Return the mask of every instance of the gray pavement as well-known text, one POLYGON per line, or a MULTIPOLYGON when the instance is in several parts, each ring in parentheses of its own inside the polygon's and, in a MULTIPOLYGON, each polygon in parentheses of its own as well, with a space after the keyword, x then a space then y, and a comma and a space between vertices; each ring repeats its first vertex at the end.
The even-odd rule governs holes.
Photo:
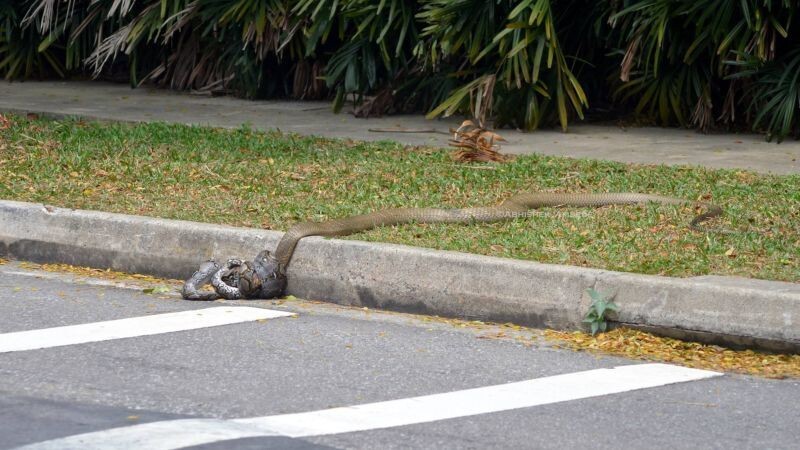
MULTIPOLYGON (((604 357, 556 349, 544 342, 537 330, 512 331, 490 326, 459 326, 439 319, 296 300, 201 303, 181 301, 176 294, 144 295, 141 285, 128 285, 27 269, 12 264, 0 265, 0 333, 235 304, 298 312, 298 317, 28 351, 0 354, 0 449, 92 431, 177 418, 232 418, 291 413, 432 394, 635 363, 621 358, 604 357), (508 337, 488 339, 499 331, 505 331, 508 337)), ((798 380, 770 380, 727 374, 717 378, 489 414, 378 430, 302 438, 260 437, 206 444, 195 448, 700 448, 796 448, 800 387, 798 380)))
MULTIPOLYGON (((286 132, 363 140, 380 140, 389 139, 412 145, 446 146, 450 127, 456 126, 461 120, 453 119, 428 121, 420 115, 391 116, 373 119, 358 119, 347 113, 333 114, 328 103, 285 101, 250 101, 227 97, 208 97, 148 88, 130 89, 128 85, 93 82, 21 82, 11 83, 0 81, 0 111, 43 113, 56 116, 77 116, 86 118, 125 121, 161 121, 237 128, 245 123, 257 129, 279 129, 286 132), (376 132, 377 129, 429 130, 422 133, 376 132)), ((565 133, 555 130, 542 130, 532 133, 503 129, 501 133, 509 142, 503 146, 503 151, 516 154, 535 153, 584 158, 604 159, 642 164, 701 165, 716 168, 742 168, 779 174, 800 174, 800 142, 789 140, 780 144, 766 142, 762 136, 746 134, 702 134, 689 130, 648 127, 634 128, 594 125, 574 125, 565 133)))

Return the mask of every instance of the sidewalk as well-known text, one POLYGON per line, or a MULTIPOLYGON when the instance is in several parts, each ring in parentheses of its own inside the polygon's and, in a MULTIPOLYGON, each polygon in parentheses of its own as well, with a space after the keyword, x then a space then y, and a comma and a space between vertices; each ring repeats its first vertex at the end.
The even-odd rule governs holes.
MULTIPOLYGON (((208 97, 147 88, 131 89, 126 85, 92 82, 0 82, 0 112, 32 112, 56 116, 79 116, 84 118, 126 121, 161 121, 225 127, 236 127, 246 124, 258 129, 279 129, 286 132, 363 140, 393 140, 412 145, 446 146, 450 127, 457 126, 459 119, 427 121, 420 115, 391 116, 382 118, 358 119, 347 113, 333 114, 328 103, 287 101, 251 101, 227 97, 208 97), (430 131, 422 133, 398 133, 369 131, 377 129, 399 129, 430 131)), ((763 136, 730 134, 705 135, 689 130, 657 128, 621 128, 609 126, 579 125, 570 128, 568 133, 552 130, 543 130, 532 133, 504 130, 499 131, 509 142, 502 147, 504 152, 519 154, 532 153, 648 164, 701 165, 714 168, 740 168, 779 174, 800 174, 800 142, 788 140, 781 144, 767 143, 763 136)))

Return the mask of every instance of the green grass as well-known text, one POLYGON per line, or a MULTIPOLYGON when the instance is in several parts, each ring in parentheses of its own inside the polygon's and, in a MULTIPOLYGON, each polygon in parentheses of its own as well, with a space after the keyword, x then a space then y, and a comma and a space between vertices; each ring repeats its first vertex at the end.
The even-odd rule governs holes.
POLYGON ((800 176, 769 176, 742 171, 679 167, 630 165, 610 162, 535 156, 520 157, 503 165, 466 165, 453 162, 446 150, 407 147, 391 142, 367 143, 251 131, 247 129, 227 130, 160 124, 136 125, 12 118, 10 126, 0 132, 0 198, 53 204, 60 206, 282 230, 301 220, 322 220, 397 206, 460 207, 493 204, 521 191, 561 191, 576 192, 637 191, 713 201, 723 206, 726 216, 707 223, 708 233, 692 231, 685 226, 694 214, 693 208, 655 205, 605 207, 596 209, 548 208, 528 218, 501 223, 461 225, 421 224, 383 228, 355 235, 351 239, 388 242, 514 258, 633 272, 679 276, 718 274, 792 281, 800 280, 800 176), (714 229, 730 230, 731 234, 715 233, 714 229))

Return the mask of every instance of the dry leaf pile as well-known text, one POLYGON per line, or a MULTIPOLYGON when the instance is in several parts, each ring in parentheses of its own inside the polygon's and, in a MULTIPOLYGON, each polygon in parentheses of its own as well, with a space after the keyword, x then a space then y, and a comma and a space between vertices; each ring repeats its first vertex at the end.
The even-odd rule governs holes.
POLYGON ((661 337, 645 332, 622 327, 593 337, 583 332, 563 332, 552 330, 545 331, 545 336, 550 340, 557 341, 561 346, 576 350, 603 353, 637 359, 668 362, 689 367, 762 376, 772 378, 800 377, 800 355, 775 354, 758 352, 751 350, 733 350, 718 346, 661 337))
POLYGON ((0 130, 5 130, 11 127, 11 120, 6 116, 2 114, 0 114, 0 130))
POLYGON ((453 133, 453 138, 448 143, 457 149, 453 155, 454 159, 461 162, 501 162, 509 160, 507 156, 499 153, 500 146, 499 142, 506 142, 506 140, 499 135, 482 127, 471 120, 465 120, 457 130, 451 130, 453 133))
POLYGON ((181 284, 184 282, 177 280, 163 279, 147 275, 126 273, 124 272, 113 271, 109 269, 101 269, 86 267, 74 266, 66 264, 39 264, 27 262, 20 262, 19 266, 24 269, 43 270, 49 272, 53 272, 68 273, 80 276, 104 279, 114 281, 138 281, 148 283, 158 283, 181 284))

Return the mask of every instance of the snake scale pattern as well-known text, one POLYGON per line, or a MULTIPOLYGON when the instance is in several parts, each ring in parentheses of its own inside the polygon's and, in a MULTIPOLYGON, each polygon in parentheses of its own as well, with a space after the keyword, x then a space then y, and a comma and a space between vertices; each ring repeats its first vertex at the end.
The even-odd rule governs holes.
POLYGON ((221 267, 213 261, 206 262, 186 281, 183 291, 184 298, 192 300, 211 300, 222 297, 228 299, 253 298, 267 299, 282 295, 286 285, 286 272, 299 239, 310 236, 344 236, 378 227, 414 223, 470 223, 503 221, 527 216, 532 209, 562 206, 591 207, 611 205, 640 204, 650 202, 674 205, 690 204, 706 209, 689 223, 690 228, 697 229, 699 223, 722 214, 722 210, 718 205, 670 197, 639 193, 522 193, 510 197, 498 206, 477 207, 454 209, 432 208, 396 208, 322 222, 305 222, 294 225, 284 234, 274 253, 264 250, 252 261, 233 259, 221 267), (209 283, 214 286, 215 292, 201 291, 199 287, 209 283))

